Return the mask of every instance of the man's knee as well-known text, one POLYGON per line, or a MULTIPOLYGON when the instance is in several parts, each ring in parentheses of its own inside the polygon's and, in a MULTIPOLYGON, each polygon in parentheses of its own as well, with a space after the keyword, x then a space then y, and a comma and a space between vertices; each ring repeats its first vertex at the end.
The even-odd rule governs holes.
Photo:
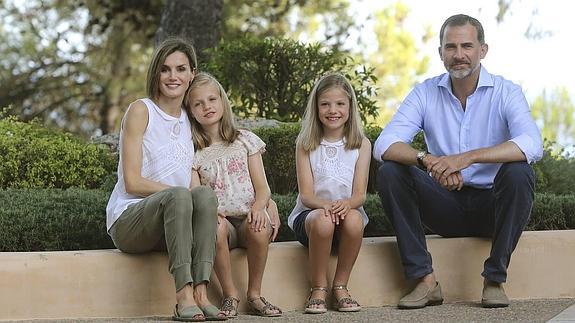
POLYGON ((524 162, 511 162, 502 164, 502 165, 495 178, 495 186, 505 185, 506 186, 511 185, 518 188, 523 188, 527 190, 534 190, 535 177, 533 169, 528 163, 524 162))
POLYGON ((381 164, 378 170, 377 177, 377 185, 378 189, 388 186, 392 186, 397 180, 402 178, 408 175, 408 171, 407 170, 409 166, 404 165, 400 163, 392 161, 386 161, 381 164))

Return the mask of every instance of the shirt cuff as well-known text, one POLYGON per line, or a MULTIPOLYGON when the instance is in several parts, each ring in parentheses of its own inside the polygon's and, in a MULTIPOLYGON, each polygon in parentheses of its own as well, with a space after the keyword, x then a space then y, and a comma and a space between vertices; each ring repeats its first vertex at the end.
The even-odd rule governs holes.
POLYGON ((541 145, 537 145, 535 141, 528 134, 523 134, 519 136, 511 139, 508 141, 514 142, 524 154, 527 160, 527 163, 532 164, 541 159, 542 155, 542 149, 541 145))
POLYGON ((380 162, 384 162, 383 161, 381 157, 387 150, 391 145, 397 142, 404 142, 402 139, 396 136, 380 136, 376 141, 375 145, 374 146, 373 155, 374 159, 375 159, 380 162))

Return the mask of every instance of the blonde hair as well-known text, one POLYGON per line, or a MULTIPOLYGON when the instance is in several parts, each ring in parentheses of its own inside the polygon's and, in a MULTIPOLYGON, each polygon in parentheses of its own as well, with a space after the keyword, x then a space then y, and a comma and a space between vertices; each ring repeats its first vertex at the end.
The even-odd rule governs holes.
POLYGON ((349 100, 349 118, 345 124, 343 133, 345 140, 345 149, 360 149, 364 137, 359 112, 357 100, 352 86, 348 80, 342 75, 338 73, 332 73, 324 76, 315 84, 309 96, 302 122, 302 128, 296 140, 296 144, 300 146, 307 152, 315 150, 319 145, 323 137, 323 126, 319 118, 318 109, 318 102, 319 96, 325 92, 334 88, 342 89, 346 93, 349 100))
POLYGON ((192 126, 192 136, 194 144, 197 149, 202 149, 211 145, 209 137, 202 127, 192 115, 190 106, 191 94, 193 90, 201 87, 210 85, 214 86, 218 89, 223 107, 223 113, 219 128, 219 133, 224 142, 230 143, 234 142, 237 138, 239 134, 238 128, 236 125, 234 117, 228 97, 222 85, 211 75, 204 72, 199 72, 194 78, 191 84, 185 101, 186 110, 189 116, 192 126))
POLYGON ((146 89, 148 97, 154 100, 158 100, 160 93, 160 75, 162 66, 168 56, 177 51, 181 52, 187 56, 192 73, 197 67, 197 60, 194 48, 190 43, 181 38, 172 37, 163 41, 155 50, 148 69, 146 89))

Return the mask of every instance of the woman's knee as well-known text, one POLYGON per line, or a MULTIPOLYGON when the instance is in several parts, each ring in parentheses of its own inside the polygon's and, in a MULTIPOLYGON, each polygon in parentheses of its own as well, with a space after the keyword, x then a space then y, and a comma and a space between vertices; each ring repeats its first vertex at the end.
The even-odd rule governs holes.
POLYGON ((170 200, 187 201, 191 201, 192 197, 191 193, 189 189, 184 187, 171 187, 161 191, 168 197, 166 198, 170 200))
POLYGON ((162 201, 166 208, 171 208, 175 211, 166 213, 168 216, 172 215, 178 217, 191 217, 191 213, 192 197, 190 192, 188 188, 182 187, 170 187, 160 192, 163 194, 162 201))
POLYGON ((193 198, 194 207, 209 206, 217 208, 218 202, 217 197, 213 190, 210 187, 203 185, 195 187, 191 190, 192 200, 193 198))

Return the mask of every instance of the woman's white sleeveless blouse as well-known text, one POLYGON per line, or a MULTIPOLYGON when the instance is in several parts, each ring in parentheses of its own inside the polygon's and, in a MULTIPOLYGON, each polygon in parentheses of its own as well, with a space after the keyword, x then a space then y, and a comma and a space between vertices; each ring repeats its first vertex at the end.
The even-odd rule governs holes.
MULTIPOLYGON (((148 124, 144 133, 142 148, 143 153, 141 174, 144 178, 172 186, 189 187, 191 182, 191 173, 194 154, 194 150, 191 133, 191 125, 186 113, 182 108, 180 118, 168 115, 157 106, 151 99, 141 99, 148 109, 148 124)), ((141 201, 142 197, 131 195, 127 193, 125 188, 122 159, 120 154, 118 169, 118 180, 111 195, 106 209, 107 217, 107 231, 126 209, 132 204, 141 201)), ((122 142, 123 132, 121 129, 119 147, 122 152, 122 142)))

